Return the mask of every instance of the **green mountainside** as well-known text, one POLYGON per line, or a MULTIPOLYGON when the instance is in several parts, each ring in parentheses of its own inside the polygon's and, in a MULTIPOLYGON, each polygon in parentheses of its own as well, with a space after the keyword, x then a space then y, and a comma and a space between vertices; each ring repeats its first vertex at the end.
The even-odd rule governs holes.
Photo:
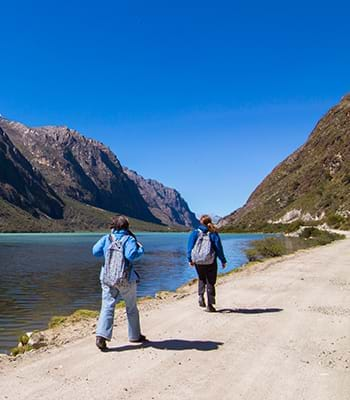
POLYGON ((278 230, 279 226, 298 222, 309 223, 318 223, 327 222, 345 228, 349 226, 350 214, 350 95, 347 95, 321 119, 309 137, 307 142, 274 169, 253 192, 244 206, 221 220, 219 226, 224 230, 246 231, 267 230, 278 230))
MULTIPOLYGON (((108 231, 109 222, 114 213, 78 202, 68 198, 64 198, 65 204, 63 219, 53 219, 43 216, 37 218, 20 208, 0 198, 0 232, 66 232, 89 231, 108 231)), ((176 230, 176 228, 152 223, 129 217, 131 229, 137 231, 163 231, 176 230)))

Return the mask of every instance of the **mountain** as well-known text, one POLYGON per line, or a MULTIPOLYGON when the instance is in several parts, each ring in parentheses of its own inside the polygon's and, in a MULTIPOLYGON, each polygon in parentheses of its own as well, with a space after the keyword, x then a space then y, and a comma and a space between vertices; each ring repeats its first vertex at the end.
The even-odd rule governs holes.
MULTIPOLYGON (((39 219, 28 212, 0 197, 0 232, 65 232, 88 231, 106 231, 109 222, 114 213, 78 202, 69 198, 64 198, 64 204, 63 217, 58 219, 48 218, 41 214, 39 219)), ((129 217, 130 223, 133 230, 142 231, 169 231, 169 227, 164 225, 156 224, 136 219, 129 217)))
MULTIPOLYGON (((208 214, 212 220, 213 224, 218 224, 219 222, 222 218, 222 216, 220 216, 214 213, 207 213, 207 216, 208 214)), ((206 213, 197 213, 196 216, 199 220, 201 216, 206 213)))
POLYGON ((220 221, 219 227, 230 230, 259 230, 275 224, 287 224, 298 220, 305 221, 323 221, 333 216, 349 221, 350 213, 350 95, 347 95, 320 120, 310 135, 306 143, 297 150, 275 168, 252 193, 245 205, 220 221))
POLYGON ((50 126, 31 128, 23 124, 0 117, 0 201, 0 231, 19 230, 24 223, 30 231, 51 230, 85 230, 102 229, 113 212, 128 215, 140 229, 153 230, 169 229, 163 225, 180 228, 197 226, 198 222, 185 201, 176 190, 167 188, 157 181, 144 179, 135 172, 123 168, 114 153, 102 143, 85 137, 78 132, 63 126, 50 126))
MULTIPOLYGON (((64 205, 62 201, 50 187, 40 172, 33 168, 30 163, 13 144, 4 130, 0 126, 0 197, 10 203, 29 213, 34 216, 38 216, 43 214, 52 218, 62 218, 64 205)), ((2 218, 4 214, 0 212, 2 218)))
POLYGON ((175 224, 185 226, 190 228, 198 226, 198 221, 194 213, 190 210, 188 205, 185 200, 181 197, 180 193, 174 189, 165 186, 155 180, 150 179, 146 179, 136 173, 136 172, 124 167, 124 171, 127 175, 138 187, 143 198, 148 205, 151 212, 155 216, 166 225, 173 225, 175 224))
POLYGON ((111 150, 98 141, 86 138, 77 132, 66 127, 49 126, 36 128, 30 128, 20 123, 0 118, 0 126, 36 169, 40 171, 55 192, 80 202, 113 212, 125 214, 132 217, 155 223, 160 222, 150 211, 134 182, 127 177, 118 160, 111 150))

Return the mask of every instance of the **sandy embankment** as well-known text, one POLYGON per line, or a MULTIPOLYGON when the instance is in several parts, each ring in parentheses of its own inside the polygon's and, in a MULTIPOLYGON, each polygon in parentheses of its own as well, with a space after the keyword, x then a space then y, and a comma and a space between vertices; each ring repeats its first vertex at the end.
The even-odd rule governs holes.
POLYGON ((350 400, 350 238, 324 247, 300 252, 276 262, 266 262, 223 278, 218 286, 218 314, 207 314, 197 307, 196 294, 190 289, 191 294, 173 301, 156 301, 153 306, 144 305, 142 315, 143 330, 151 341, 145 345, 132 345, 127 342, 125 321, 118 324, 110 353, 101 353, 95 348, 92 330, 88 337, 46 351, 27 355, 15 362, 1 362, 0 367, 0 399, 104 399, 157 399, 300 400, 350 400))

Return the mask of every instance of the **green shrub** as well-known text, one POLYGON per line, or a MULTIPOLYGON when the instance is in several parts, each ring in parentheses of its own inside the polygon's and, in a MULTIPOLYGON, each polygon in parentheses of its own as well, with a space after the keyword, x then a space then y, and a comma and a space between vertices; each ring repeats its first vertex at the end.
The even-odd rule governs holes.
POLYGON ((260 261, 267 258, 275 257, 293 253, 294 252, 301 249, 305 249, 330 243, 335 240, 342 239, 346 236, 326 231, 323 231, 313 227, 309 227, 304 229, 300 236, 301 237, 287 237, 283 236, 266 238, 261 240, 252 241, 249 248, 245 250, 246 255, 249 261, 260 261))
POLYGON ((15 356, 25 353, 27 351, 33 350, 33 347, 27 344, 22 346, 17 346, 11 349, 10 354, 10 355, 15 356))
POLYGON ((346 221, 341 224, 340 229, 345 230, 350 230, 350 220, 349 217, 346 221))
POLYGON ((29 338, 27 334, 23 334, 20 338, 20 342, 24 345, 26 345, 28 343, 29 339, 29 338))
POLYGON ((302 230, 302 231, 299 235, 300 238, 308 239, 312 237, 318 237, 322 236, 322 232, 318 229, 313 227, 307 227, 302 230))
POLYGON ((14 356, 18 356, 16 355, 20 354, 20 350, 19 349, 21 348, 17 347, 15 347, 10 350, 10 355, 14 356))
POLYGON ((245 250, 245 253, 249 261, 258 261, 262 260, 262 257, 257 250, 258 249, 253 248, 249 248, 245 250))
POLYGON ((316 245, 320 244, 321 245, 330 243, 335 240, 344 238, 344 236, 339 234, 323 230, 318 229, 313 227, 307 227, 299 234, 300 238, 309 239, 314 239, 317 244, 316 245))
POLYGON ((246 254, 249 260, 250 261, 254 261, 266 258, 281 256, 286 253, 286 249, 284 244, 281 238, 270 237, 261 240, 253 241, 251 244, 252 247, 246 250, 246 254))
POLYGON ((338 229, 342 226, 342 224, 346 222, 346 219, 340 215, 338 214, 329 214, 326 219, 326 224, 327 222, 328 226, 333 228, 338 229))
POLYGON ((297 231, 298 231, 299 228, 304 225, 303 221, 299 220, 298 220, 286 225, 284 229, 284 232, 287 233, 291 233, 297 231))

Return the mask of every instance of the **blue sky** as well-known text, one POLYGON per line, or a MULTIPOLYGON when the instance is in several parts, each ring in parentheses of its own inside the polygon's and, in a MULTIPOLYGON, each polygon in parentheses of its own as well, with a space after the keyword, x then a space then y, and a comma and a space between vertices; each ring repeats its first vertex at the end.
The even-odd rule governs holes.
POLYGON ((344 1, 295 1, 291 2, 271 1, 121 1, 15 1, 1 1, 0 48, 0 113, 9 118, 31 125, 66 125, 107 144, 124 164, 147 178, 153 178, 179 190, 195 212, 209 212, 224 215, 243 205, 250 193, 275 166, 305 141, 319 118, 346 93, 350 91, 350 44, 348 26, 349 5, 344 1))

